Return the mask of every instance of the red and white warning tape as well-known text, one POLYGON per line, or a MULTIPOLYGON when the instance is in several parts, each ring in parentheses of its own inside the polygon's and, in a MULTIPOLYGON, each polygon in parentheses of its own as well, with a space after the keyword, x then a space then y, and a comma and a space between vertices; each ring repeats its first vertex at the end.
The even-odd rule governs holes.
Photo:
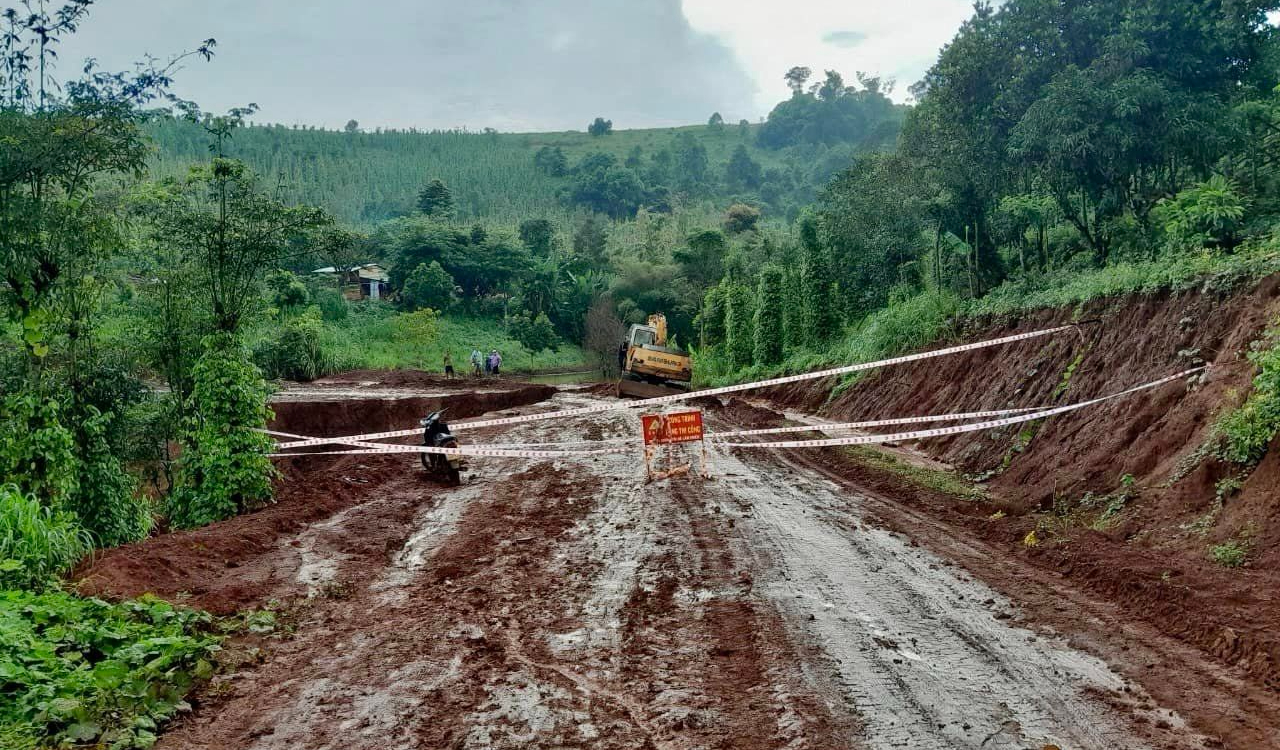
MULTIPOLYGON (((828 429, 847 429, 938 421, 949 421, 1012 414, 1017 416, 947 427, 879 435, 864 435, 796 441, 738 442, 718 442, 722 447, 755 448, 803 448, 896 442, 972 432, 1042 419, 1088 407, 1172 382, 1209 369, 1207 365, 1190 369, 1109 395, 1058 407, 1047 408, 1039 407, 921 416, 847 423, 812 425, 737 431, 708 435, 712 439, 784 432, 795 432, 828 429)), ((530 446, 570 444, 576 442, 499 446, 464 445, 458 448, 440 448, 416 445, 387 445, 342 438, 316 439, 356 446, 360 450, 301 453, 272 453, 272 457, 335 455, 361 455, 411 453, 429 453, 466 456, 531 458, 565 458, 627 453, 637 449, 635 445, 619 445, 612 447, 584 449, 536 450, 530 446)), ((296 435, 267 430, 271 434, 286 437, 303 437, 296 435)), ((626 437, 594 442, 632 442, 626 437)))
MULTIPOLYGON (((363 448, 362 450, 342 451, 271 453, 271 457, 334 455, 361 455, 403 453, 427 453, 467 456, 535 458, 555 458, 603 455, 630 452, 633 448, 625 446, 606 448, 560 450, 535 450, 527 446, 521 447, 494 445, 464 445, 457 448, 442 448, 418 445, 390 445, 345 439, 334 439, 341 444, 363 448)), ((261 430, 269 434, 286 437, 305 438, 304 436, 270 430, 261 430)), ((618 442, 616 439, 602 442, 618 442)))
POLYGON ((794 441, 734 442, 719 443, 724 447, 753 448, 803 448, 883 443, 911 440, 977 431, 1042 419, 1084 408, 1162 385, 1208 369, 1207 365, 1181 372, 1113 394, 1073 404, 1042 410, 1007 418, 954 426, 890 434, 853 436, 794 441))
POLYGON ((407 453, 425 453, 466 456, 532 458, 554 459, 559 458, 593 456, 634 452, 634 446, 620 446, 596 449, 545 450, 511 449, 497 449, 476 445, 464 445, 458 448, 440 448, 431 446, 411 445, 384 445, 380 447, 345 451, 299 452, 275 453, 267 454, 271 457, 301 457, 325 455, 361 455, 407 453))
MULTIPOLYGON (((450 429, 455 431, 485 427, 518 424, 549 419, 570 417, 636 408, 642 408, 694 399, 841 375, 883 367, 939 357, 1041 337, 1075 329, 1075 324, 1051 328, 897 357, 758 381, 632 401, 619 401, 581 408, 497 418, 452 424, 450 429)), ((314 438, 279 444, 276 449, 281 450, 328 444, 348 444, 352 441, 369 441, 414 435, 420 432, 419 428, 332 438, 314 438)))
POLYGON ((821 431, 838 431, 895 425, 950 421, 958 421, 1033 412, 1049 407, 1027 407, 1023 408, 918 416, 855 422, 831 423, 823 422, 794 426, 716 432, 707 434, 707 440, 721 440, 726 438, 770 434, 821 431))

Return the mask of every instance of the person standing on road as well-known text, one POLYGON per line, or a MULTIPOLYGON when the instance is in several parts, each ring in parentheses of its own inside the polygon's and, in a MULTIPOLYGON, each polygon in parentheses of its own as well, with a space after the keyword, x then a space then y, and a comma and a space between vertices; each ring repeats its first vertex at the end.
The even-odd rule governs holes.
POLYGON ((446 351, 443 356, 443 362, 445 377, 452 379, 455 375, 454 368, 450 351, 446 351))
POLYGON ((470 358, 470 362, 472 366, 472 374, 477 377, 482 375, 482 362, 483 356, 479 349, 477 348, 472 351, 470 358))

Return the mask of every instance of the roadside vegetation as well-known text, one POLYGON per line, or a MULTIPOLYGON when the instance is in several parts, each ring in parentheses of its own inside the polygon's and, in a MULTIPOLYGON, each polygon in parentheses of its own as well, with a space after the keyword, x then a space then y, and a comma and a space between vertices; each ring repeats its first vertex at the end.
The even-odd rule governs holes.
MULTIPOLYGON (((0 745, 147 747, 193 681, 206 674, 215 643, 206 616, 150 600, 112 604, 77 598, 58 581, 88 550, 140 541, 158 525, 174 530, 212 523, 271 503, 277 474, 268 457, 269 377, 307 380, 347 368, 417 367, 440 371, 446 350, 461 373, 473 348, 500 350, 508 372, 611 366, 624 326, 663 311, 676 344, 693 350, 700 380, 722 382, 905 351, 950 335, 965 317, 1000 315, 1128 292, 1241 282, 1279 269, 1280 48, 1266 19, 1275 4, 1137 0, 1084 6, 1012 0, 997 7, 982 3, 912 93, 912 106, 894 104, 888 80, 798 67, 781 72, 792 91, 761 123, 727 122, 717 114, 685 128, 627 132, 603 115, 573 134, 363 132, 355 121, 341 132, 252 125, 253 105, 212 114, 170 93, 177 70, 214 56, 215 42, 120 73, 56 60, 57 43, 91 20, 92 0, 73 0, 58 8, 35 2, 7 13, 0 53, 0 598, 0 745), (1021 54, 1032 38, 1041 54, 1021 54)), ((1280 365, 1271 337, 1254 355, 1261 374, 1240 408, 1221 421, 1221 458, 1255 464, 1277 433, 1280 365)))

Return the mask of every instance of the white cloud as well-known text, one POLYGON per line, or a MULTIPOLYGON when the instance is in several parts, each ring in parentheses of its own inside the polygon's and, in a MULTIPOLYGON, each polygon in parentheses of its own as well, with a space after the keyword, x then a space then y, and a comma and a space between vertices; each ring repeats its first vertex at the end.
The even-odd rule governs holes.
POLYGON ((818 77, 824 69, 839 70, 851 83, 857 70, 898 80, 893 96, 900 101, 908 97, 907 87, 919 79, 936 58, 940 48, 952 39, 963 21, 973 13, 971 0, 786 0, 681 0, 684 15, 696 30, 716 36, 734 52, 740 64, 752 75, 759 89, 755 105, 764 113, 788 93, 781 76, 793 66, 810 66, 818 77))

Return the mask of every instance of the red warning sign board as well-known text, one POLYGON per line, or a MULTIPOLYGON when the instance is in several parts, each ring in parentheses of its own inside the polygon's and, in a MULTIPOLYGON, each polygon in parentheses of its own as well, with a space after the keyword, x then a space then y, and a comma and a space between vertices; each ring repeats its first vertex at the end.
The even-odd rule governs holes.
POLYGON ((664 444, 701 441, 704 436, 701 410, 664 414, 641 415, 645 445, 664 444))

